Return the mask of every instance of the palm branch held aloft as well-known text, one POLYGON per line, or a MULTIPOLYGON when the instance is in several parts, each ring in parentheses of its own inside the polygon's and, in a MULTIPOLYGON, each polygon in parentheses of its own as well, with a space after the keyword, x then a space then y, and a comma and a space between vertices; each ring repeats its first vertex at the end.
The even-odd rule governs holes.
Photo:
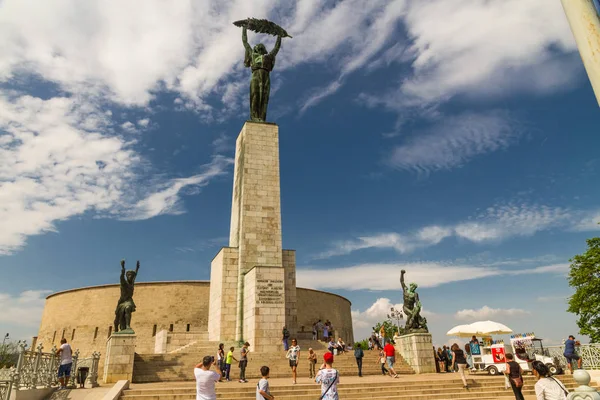
POLYGON ((120 297, 115 311, 114 330, 115 333, 121 331, 127 331, 133 333, 130 325, 131 323, 131 315, 136 309, 133 299, 135 279, 136 279, 140 266, 140 262, 137 261, 135 272, 131 270, 127 271, 125 269, 125 260, 121 260, 120 290, 120 297))
POLYGON ((282 37, 291 37, 284 29, 269 21, 249 18, 248 19, 234 22, 235 26, 242 27, 242 40, 245 50, 244 65, 252 70, 252 75, 250 85, 250 120, 265 123, 270 94, 270 73, 274 67, 277 53, 280 50, 282 37), (261 33, 265 33, 277 36, 276 44, 271 52, 267 52, 265 45, 260 43, 253 47, 248 43, 247 34, 248 29, 261 33))

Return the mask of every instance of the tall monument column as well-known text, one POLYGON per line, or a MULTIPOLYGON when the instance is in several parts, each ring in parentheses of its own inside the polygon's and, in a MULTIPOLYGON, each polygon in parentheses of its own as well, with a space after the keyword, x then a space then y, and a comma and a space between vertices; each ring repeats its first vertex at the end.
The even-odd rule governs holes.
POLYGON ((266 122, 267 111, 270 94, 270 74, 274 67, 283 38, 291 36, 277 24, 263 19, 248 18, 233 23, 242 29, 242 41, 245 51, 244 65, 252 70, 250 85, 250 120, 245 123, 236 141, 235 165, 229 247, 222 248, 212 261, 209 312, 209 340, 249 340, 254 352, 276 351, 281 345, 280 341, 283 325, 287 326, 290 332, 295 332, 297 323, 296 306, 295 251, 282 249, 279 160, 279 130, 276 124, 266 122), (261 43, 251 46, 248 40, 248 30, 278 36, 271 52, 261 43))
POLYGON ((566 15, 578 47, 579 52, 586 70, 592 87, 595 93, 597 100, 600 106, 600 5, 595 5, 593 0, 561 0, 566 15))
POLYGON ((282 327, 287 324, 292 332, 296 326, 295 261, 293 251, 285 250, 285 261, 282 246, 281 224, 278 126, 274 124, 248 121, 244 125, 236 141, 236 150, 229 247, 223 248, 215 258, 211 266, 211 289, 209 319, 209 336, 211 340, 248 340, 255 351, 271 351, 279 349, 282 327))

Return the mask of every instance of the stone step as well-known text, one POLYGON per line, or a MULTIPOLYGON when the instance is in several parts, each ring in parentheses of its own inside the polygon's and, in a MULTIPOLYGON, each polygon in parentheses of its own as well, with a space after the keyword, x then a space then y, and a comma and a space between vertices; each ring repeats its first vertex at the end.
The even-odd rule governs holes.
MULTIPOLYGON (((375 382, 374 385, 378 385, 385 384, 384 388, 392 387, 400 390, 414 387, 425 388, 447 387, 449 385, 462 385, 462 381, 458 374, 449 374, 441 379, 422 379, 423 375, 406 376, 395 380, 386 378, 381 382, 375 382)), ((171 385, 161 386, 153 386, 148 389, 144 389, 145 385, 137 385, 128 391, 129 393, 146 392, 167 392, 196 389, 194 382, 178 382, 175 387, 171 385)), ((504 378, 500 377, 482 376, 468 376, 467 381, 474 387, 504 387, 504 378)), ((279 390, 295 390, 299 388, 312 387, 312 385, 307 385, 306 381, 297 385, 279 383, 274 385, 279 390)), ((358 379, 351 377, 355 382, 343 382, 342 387, 352 389, 362 389, 366 386, 358 379)), ((232 391, 243 392, 255 390, 244 385, 235 385, 227 389, 232 391)), ((576 385, 575 380, 569 375, 564 375, 559 378, 566 385, 576 385)), ((524 376, 525 385, 534 384, 536 380, 531 376, 524 376)), ((429 374, 436 378, 441 378, 440 374, 429 374)))
MULTIPOLYGON (((133 374, 133 382, 138 383, 143 383, 167 381, 193 381, 194 379, 193 373, 186 371, 144 371, 146 372, 133 374)), ((271 378, 283 378, 291 376, 291 372, 289 370, 285 372, 271 373, 271 378)), ((258 371, 254 372, 250 370, 246 370, 246 379, 259 379, 260 375, 258 371)), ((340 373, 346 376, 356 376, 358 371, 350 371, 339 369, 340 373)), ((415 373, 411 370, 395 370, 400 375, 412 375, 415 373)), ((380 375, 381 371, 363 371, 364 376, 380 375)), ((232 380, 237 380, 239 377, 239 370, 237 371, 232 371, 230 375, 232 380)), ((304 374, 299 373, 297 378, 308 378, 308 373, 304 374)))
MULTIPOLYGON (((371 383, 367 385, 341 383, 338 388, 341 399, 360 399, 367 398, 413 400, 433 399, 437 400, 460 399, 475 399, 479 400, 505 398, 514 398, 512 391, 504 389, 504 377, 494 377, 488 379, 468 380, 471 389, 467 390, 462 388, 462 381, 458 379, 431 381, 420 381, 402 382, 402 380, 392 380, 385 382, 371 383)), ((195 388, 191 385, 187 387, 156 389, 132 389, 125 391, 122 400, 191 400, 195 398, 195 388)), ((306 400, 313 399, 320 395, 319 385, 293 385, 273 386, 271 391, 278 399, 291 400, 306 400)), ((255 398, 255 387, 254 383, 242 384, 232 382, 217 384, 217 398, 221 400, 232 400, 251 399, 255 398)), ((525 379, 525 386, 522 392, 526 395, 534 395, 533 385, 535 381, 530 377, 525 379)), ((572 389, 577 386, 573 380, 562 379, 568 389, 572 389)))
MULTIPOLYGON (((366 398, 410 400, 420 400, 433 399, 437 400, 460 399, 480 400, 505 398, 509 399, 514 397, 511 390, 504 389, 503 378, 491 385, 487 382, 480 382, 469 380, 470 389, 462 389, 462 381, 440 381, 435 383, 426 381, 414 382, 408 386, 396 383, 396 380, 389 382, 357 386, 356 384, 339 384, 338 391, 342 399, 362 399, 366 398)), ((191 400, 196 398, 195 387, 191 387, 164 389, 133 389, 125 391, 121 399, 126 400, 191 400)), ((271 391, 278 399, 291 400, 308 400, 313 399, 320 395, 320 389, 318 385, 304 385, 272 386, 271 391)), ((247 384, 231 383, 217 384, 217 399, 223 400, 255 399, 256 386, 251 383, 247 384)), ((534 380, 530 379, 525 382, 523 394, 527 396, 536 395, 533 388, 534 380)), ((577 386, 574 381, 564 384, 570 391, 577 386)))
MULTIPOLYGON (((132 381, 136 383, 148 382, 194 380, 193 369, 196 364, 200 363, 207 352, 187 349, 188 351, 174 354, 136 354, 132 381)), ((271 377, 284 377, 290 375, 289 360, 285 358, 285 352, 281 351, 277 353, 249 353, 249 367, 246 372, 248 378, 260 378, 259 366, 268 365, 272 369, 271 377)), ((353 376, 357 374, 356 360, 350 352, 335 356, 335 367, 344 375, 353 376)), ((381 370, 378 352, 372 351, 366 351, 363 361, 363 375, 381 375, 381 370)), ((401 356, 397 353, 395 369, 398 374, 413 374, 414 372, 401 356)), ((309 371, 308 361, 303 353, 301 357, 298 370, 298 377, 308 377, 309 371)), ((239 376, 239 369, 235 361, 232 365, 231 377, 239 376)), ((318 361, 317 368, 321 363, 324 350, 318 354, 318 361)))

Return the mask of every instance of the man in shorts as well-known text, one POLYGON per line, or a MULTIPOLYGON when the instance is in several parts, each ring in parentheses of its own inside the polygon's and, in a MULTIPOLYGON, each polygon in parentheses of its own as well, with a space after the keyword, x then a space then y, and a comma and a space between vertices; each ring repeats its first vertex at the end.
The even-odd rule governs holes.
POLYGON ((395 357, 395 347, 389 342, 384 346, 384 350, 386 357, 386 359, 388 366, 390 376, 394 378, 398 378, 398 374, 395 371, 393 367, 394 367, 395 357))
POLYGON ((571 374, 573 373, 573 361, 577 361, 578 369, 582 369, 582 361, 579 355, 576 354, 575 347, 579 344, 575 340, 574 336, 571 334, 565 342, 564 356, 567 360, 571 374))
POLYGON ((69 382, 70 377, 71 373, 72 361, 72 350, 66 339, 62 337, 61 341, 61 345, 56 354, 60 359, 60 364, 58 372, 58 378, 60 385, 59 391, 60 390, 66 389, 66 386, 69 382))

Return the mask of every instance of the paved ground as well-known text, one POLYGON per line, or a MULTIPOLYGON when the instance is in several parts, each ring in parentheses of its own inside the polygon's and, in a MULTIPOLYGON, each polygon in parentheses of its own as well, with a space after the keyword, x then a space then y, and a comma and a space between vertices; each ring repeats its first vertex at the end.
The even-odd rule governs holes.
POLYGON ((70 389, 66 390, 56 391, 46 400, 99 400, 103 399, 104 395, 111 389, 113 385, 102 385, 99 387, 92 389, 70 389))

